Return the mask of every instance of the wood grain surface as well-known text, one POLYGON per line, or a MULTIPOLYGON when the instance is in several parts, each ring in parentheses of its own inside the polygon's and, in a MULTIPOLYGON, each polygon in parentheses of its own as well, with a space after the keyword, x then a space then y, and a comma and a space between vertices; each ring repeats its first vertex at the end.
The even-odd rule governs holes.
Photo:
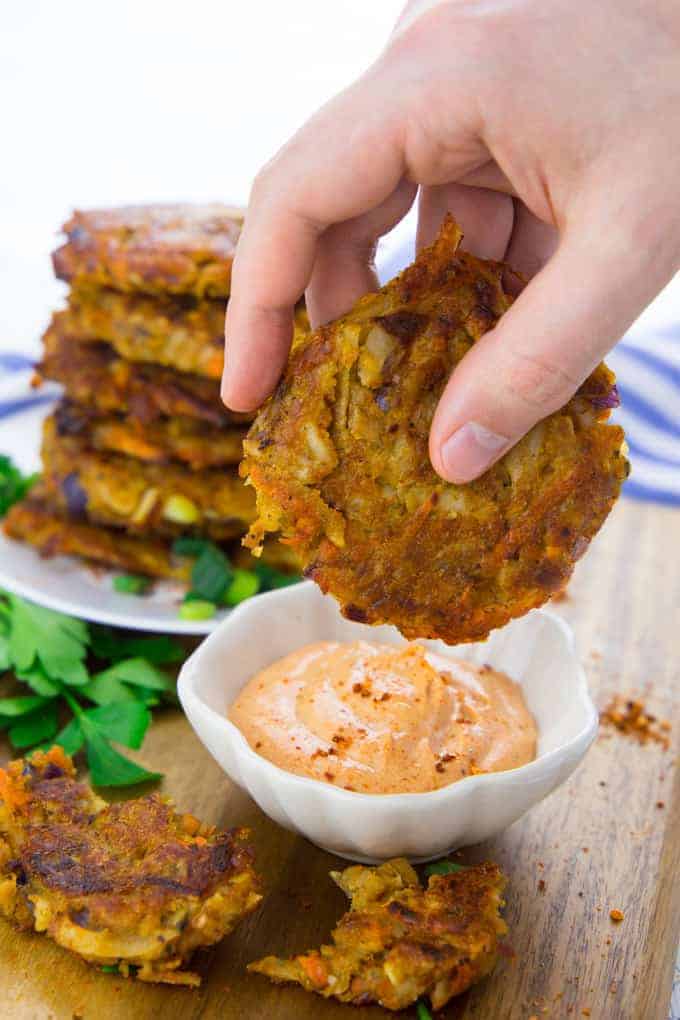
MULTIPOLYGON (((618 506, 577 570, 566 601, 554 605, 573 624, 596 702, 602 706, 614 691, 644 692, 650 710, 675 719, 670 752, 605 730, 571 780, 492 843, 464 850, 462 860, 496 859, 509 876, 506 912, 514 958, 502 958, 491 977, 437 1015, 452 1020, 519 1020, 590 1016, 596 1020, 666 1020, 674 959, 680 931, 680 773, 677 767, 680 628, 680 512, 626 501, 618 506), (624 911, 625 921, 614 925, 608 914, 613 907, 624 911)), ((378 1007, 354 1008, 328 1002, 292 987, 277 987, 245 971, 246 963, 268 953, 290 954, 320 944, 345 907, 344 898, 326 876, 339 861, 270 822, 219 770, 178 712, 170 712, 152 726, 139 760, 166 773, 164 787, 181 808, 222 826, 251 826, 260 871, 266 878, 267 894, 262 907, 216 949, 196 961, 205 981, 199 991, 152 986, 97 972, 40 935, 19 933, 0 920, 0 1017, 15 1020, 181 1020, 375 1020, 392 1015, 378 1007)))

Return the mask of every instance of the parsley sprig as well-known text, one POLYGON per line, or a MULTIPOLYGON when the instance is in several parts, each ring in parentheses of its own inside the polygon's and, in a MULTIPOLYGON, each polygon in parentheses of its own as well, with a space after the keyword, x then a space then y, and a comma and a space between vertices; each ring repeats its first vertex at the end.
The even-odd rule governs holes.
POLYGON ((0 455, 0 517, 4 516, 13 504, 23 499, 38 477, 38 474, 25 475, 17 468, 9 457, 5 455, 0 455))
POLYGON ((219 606, 235 606, 261 591, 266 591, 296 583, 300 577, 281 572, 266 564, 257 562, 252 570, 234 567, 221 549, 211 541, 196 537, 181 537, 172 544, 175 555, 192 558, 191 587, 184 600, 180 613, 183 618, 193 620, 210 618, 219 606))
POLYGON ((128 637, 107 627, 91 626, 80 620, 39 606, 0 590, 0 673, 11 674, 32 693, 0 697, 0 729, 5 729, 12 747, 21 752, 58 743, 71 755, 84 748, 94 786, 127 786, 160 778, 160 773, 150 772, 125 757, 113 744, 139 750, 151 720, 151 709, 176 699, 174 680, 163 667, 179 662, 185 655, 182 645, 168 637, 128 637))

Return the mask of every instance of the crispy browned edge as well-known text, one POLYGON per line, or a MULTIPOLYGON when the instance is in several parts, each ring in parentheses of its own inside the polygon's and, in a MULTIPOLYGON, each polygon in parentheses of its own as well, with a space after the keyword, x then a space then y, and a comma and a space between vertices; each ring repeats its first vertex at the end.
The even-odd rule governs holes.
POLYGON ((225 298, 229 296, 233 256, 243 220, 243 210, 217 204, 205 205, 167 204, 162 205, 132 206, 98 210, 76 210, 63 227, 68 241, 53 253, 53 264, 56 275, 67 282, 110 287, 125 291, 140 291, 152 294, 192 294, 198 297, 225 298))

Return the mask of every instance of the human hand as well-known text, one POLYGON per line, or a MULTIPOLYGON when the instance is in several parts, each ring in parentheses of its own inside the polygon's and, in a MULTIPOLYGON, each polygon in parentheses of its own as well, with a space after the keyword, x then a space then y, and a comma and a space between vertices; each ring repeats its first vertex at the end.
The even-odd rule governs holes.
POLYGON ((463 246, 477 255, 506 261, 532 279, 500 322, 476 344, 457 367, 444 392, 432 424, 429 453, 436 471, 451 481, 466 482, 480 475, 539 420, 563 405, 680 265, 680 8, 671 0, 607 0, 578 6, 571 0, 422 0, 407 7, 384 53, 358 81, 322 108, 262 170, 255 182, 233 269, 232 292, 227 311, 224 401, 235 410, 253 410, 273 389, 284 367, 291 339, 293 306, 305 290, 313 326, 345 313, 359 296, 378 287, 372 261, 377 240, 404 216, 419 189, 418 246, 431 242, 446 211, 452 211, 466 233, 463 246))

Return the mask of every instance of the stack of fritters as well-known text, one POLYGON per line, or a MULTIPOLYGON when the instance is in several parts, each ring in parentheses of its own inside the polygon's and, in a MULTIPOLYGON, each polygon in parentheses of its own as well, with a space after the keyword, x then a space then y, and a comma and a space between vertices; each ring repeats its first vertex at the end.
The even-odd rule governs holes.
POLYGON ((58 381, 66 393, 45 425, 42 450, 43 480, 27 500, 12 509, 5 524, 9 535, 30 541, 46 553, 73 553, 104 564, 154 576, 185 577, 188 566, 172 557, 171 540, 181 534, 201 535, 219 542, 239 540, 254 518, 254 495, 237 476, 247 416, 229 413, 220 400, 219 384, 223 363, 223 334, 233 255, 242 220, 241 212, 222 206, 162 205, 76 213, 64 227, 68 241, 53 254, 55 273, 71 285, 66 308, 54 314, 44 337, 44 355, 37 378, 58 381))

